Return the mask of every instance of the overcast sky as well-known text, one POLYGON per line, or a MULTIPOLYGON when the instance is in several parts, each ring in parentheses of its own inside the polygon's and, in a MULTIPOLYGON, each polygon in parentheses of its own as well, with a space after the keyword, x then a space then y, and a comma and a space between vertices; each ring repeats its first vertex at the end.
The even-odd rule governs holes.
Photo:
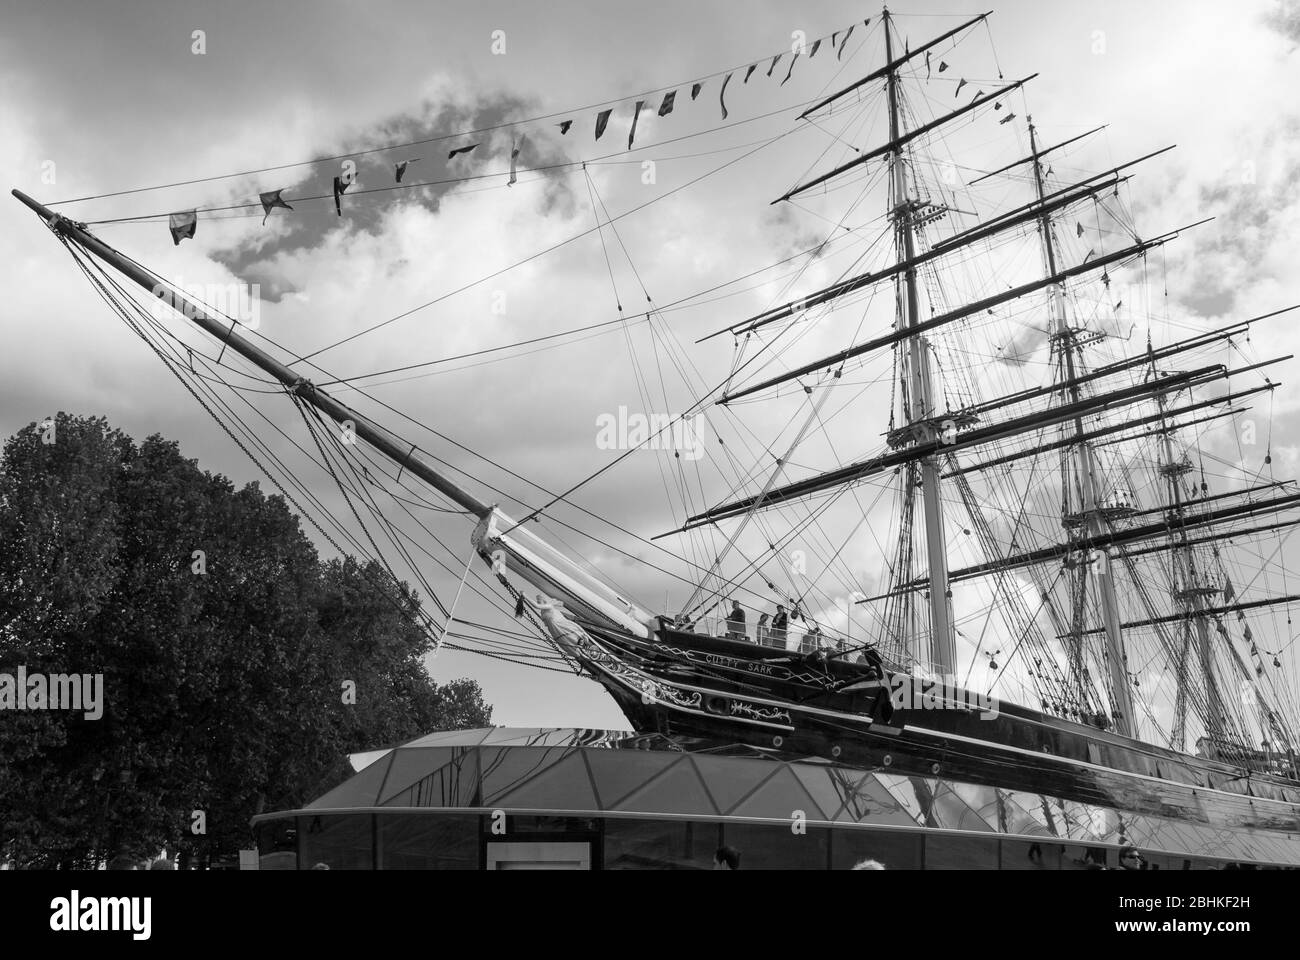
MULTIPOLYGON (((502 3, 3 2, 0 6, 0 160, 4 181, 48 202, 285 165, 282 169, 59 207, 85 221, 248 203, 259 191, 283 188, 287 197, 328 193, 340 161, 293 165, 316 157, 355 154, 359 173, 338 219, 329 200, 296 202, 294 213, 201 216, 196 238, 174 247, 163 222, 105 224, 95 232, 165 276, 201 283, 258 282, 263 294, 261 330, 286 348, 304 354, 433 300, 432 304, 315 359, 335 376, 348 376, 466 353, 646 311, 646 293, 661 307, 762 268, 823 240, 830 232, 815 210, 768 205, 794 182, 844 156, 845 144, 795 123, 795 105, 851 82, 880 64, 877 43, 801 60, 784 86, 789 54, 768 79, 767 59, 747 85, 742 66, 789 48, 795 30, 813 39, 878 16, 879 6, 827 0, 799 5, 776 0, 502 3), (638 93, 678 88, 676 112, 657 118, 658 94, 640 119, 636 153, 621 157, 638 93), (490 174, 455 186, 365 194, 392 183, 392 162, 417 157, 407 181, 490 174), (594 203, 616 217, 658 198, 597 235, 592 232, 496 277, 494 273, 591 228, 594 203), (369 148, 487 126, 492 132, 375 154, 369 148), (728 88, 729 127, 708 136, 680 139, 721 125, 718 72, 741 66, 728 88), (594 105, 614 101, 615 117, 600 143, 593 140, 594 105), (510 144, 521 135, 520 184, 504 187, 510 144), (448 162, 448 149, 480 141, 473 155, 448 162), (580 160, 592 165, 543 175, 530 171, 580 160), (710 76, 697 104, 689 101, 690 81, 710 76), (554 124, 572 117, 575 127, 563 138, 554 124), (797 132, 748 156, 766 139, 797 132)), ((1004 2, 959 48, 974 82, 1040 74, 1015 101, 1053 142, 1109 123, 1079 164, 1101 169, 1176 142, 1178 149, 1143 167, 1128 194, 1147 236, 1211 215, 1220 218, 1167 250, 1173 309, 1202 327, 1300 302, 1300 53, 1300 6, 1293 2, 1004 2)), ((593 443, 595 418, 626 407, 676 412, 689 384, 720 383, 733 361, 729 337, 696 348, 692 341, 766 307, 782 287, 773 273, 744 294, 664 314, 660 340, 643 325, 487 365, 449 364, 426 378, 372 386, 375 396, 551 491, 561 491, 614 457, 593 443), (665 388, 635 375, 674 364, 699 370, 665 388)), ((0 261, 6 295, 0 303, 0 435, 59 411, 100 415, 137 438, 160 431, 207 469, 272 488, 94 296, 59 245, 21 205, 0 203, 0 261)), ((626 727, 611 701, 591 682, 445 650, 431 666, 439 681, 469 674, 482 682, 499 724, 626 727)), ((646 538, 674 526, 656 462, 643 458, 585 488, 575 501, 646 538)), ((682 584, 584 541, 599 567, 653 609, 685 601, 682 584)), ((933 0, 893 8, 912 48, 985 8, 933 0)), ((1294 466, 1300 442, 1300 393, 1285 370, 1274 405, 1273 455, 1294 466)), ((535 506, 547 497, 427 434, 410 433, 425 448, 535 506)), ((1300 344, 1289 319, 1254 334, 1261 353, 1288 352, 1300 344)), ((435 526, 460 561, 468 560, 469 525, 453 519, 435 526)), ((833 279, 847 263, 829 254, 808 268, 805 290, 833 279)), ((658 563, 649 547, 589 522, 584 528, 658 563)), ((460 615, 509 627, 477 597, 466 597, 460 615)), ((285 400, 256 401, 287 430, 297 418, 285 400)), ((995 145, 1004 162, 1024 153, 1023 129, 995 145)), ((426 571, 444 602, 454 596, 458 575, 426 571)), ((342 513, 324 475, 306 477, 342 513)), ((367 414, 384 411, 342 391, 367 414)))

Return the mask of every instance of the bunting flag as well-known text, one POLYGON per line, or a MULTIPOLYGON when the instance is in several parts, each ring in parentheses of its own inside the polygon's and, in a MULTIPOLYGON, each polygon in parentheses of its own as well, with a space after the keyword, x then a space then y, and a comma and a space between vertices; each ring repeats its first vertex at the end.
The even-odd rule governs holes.
POLYGON ((995 112, 1001 110, 1002 106, 1001 102, 996 102, 994 108, 995 112))
POLYGON ((728 111, 725 104, 725 94, 727 86, 733 74, 728 73, 723 81, 720 93, 720 103, 722 119, 727 119, 728 115, 728 111))
POLYGON ((848 29, 845 34, 844 38, 841 42, 837 56, 837 60, 841 59, 844 51, 852 34, 856 24, 852 24, 848 29))
POLYGON ((665 95, 661 104, 658 110, 658 116, 663 117, 669 115, 673 111, 675 104, 676 91, 671 91, 665 95))
POLYGON ((467 154, 475 149, 479 144, 475 143, 469 145, 451 150, 448 154, 448 160, 452 159, 458 155, 467 154))
POLYGON ((814 42, 808 57, 811 59, 815 56, 819 49, 823 40, 819 39, 814 42))
POLYGON ((558 124, 562 136, 567 134, 573 123, 573 120, 565 120, 558 124))
POLYGON ((945 72, 949 67, 949 66, 946 62, 941 60, 940 64, 938 68, 938 72, 941 73, 945 72))
POLYGON ((973 99, 977 99, 983 96, 983 91, 981 87, 977 91, 973 99))
POLYGON ((1090 248, 1084 258, 1082 262, 1086 263, 1089 260, 1095 255, 1095 249, 1090 248))
POLYGON ((835 48, 838 35, 838 31, 833 32, 831 39, 831 45, 833 49, 835 48))
POLYGON ((169 227, 174 245, 179 245, 181 239, 194 237, 196 232, 197 210, 190 210, 185 212, 172 213, 169 218, 169 227))
POLYGON ((605 131, 607 124, 612 112, 611 108, 599 112, 596 119, 595 134, 595 139, 598 141, 605 131))
POLYGON ((522 137, 516 142, 512 137, 512 148, 510 162, 510 174, 507 186, 511 186, 517 182, 517 162, 522 144, 523 139, 522 137))
POLYGON ((421 158, 410 158, 412 159, 402 161, 395 164, 395 177, 396 183, 401 183, 402 179, 410 164, 416 162, 421 158))
POLYGON ((1225 583, 1223 593, 1225 602, 1231 602, 1235 596, 1235 590, 1230 578, 1230 576, 1225 576, 1225 583))
POLYGON ((1082 237, 1085 231, 1080 221, 1076 225, 1076 237, 1082 237))
POLYGON ((644 101, 637 101, 635 107, 631 126, 628 139, 628 150, 632 148, 640 114, 644 106, 644 101))
POLYGON ((270 212, 276 208, 283 208, 292 210, 293 208, 281 198, 282 189, 275 190, 259 194, 260 202, 264 209, 264 216, 263 225, 265 225, 270 212))
POLYGON ((1000 125, 1004 125, 1014 119, 1017 116, 1012 112, 998 122, 1000 125))
POLYGON ((964 78, 960 79, 954 95, 955 97, 960 94, 962 88, 967 85, 967 81, 964 78))
POLYGON ((776 66, 782 58, 783 54, 778 54, 773 57, 766 75, 770 78, 776 66))
POLYGON ((800 55, 799 53, 795 53, 790 62, 787 75, 780 85, 783 86, 791 77, 795 65, 800 55))
POLYGON ((748 67, 744 78, 743 83, 747 83, 749 79, 752 74, 756 69, 758 65, 756 61, 748 67))
POLYGON ((692 101, 696 100, 703 87, 703 82, 697 82, 692 85, 691 96, 692 101))
POLYGON ((341 217, 341 196, 351 184, 350 182, 344 182, 340 176, 333 177, 333 195, 336 208, 336 214, 341 217))
POLYGON ((927 73, 926 79, 929 80, 931 77, 931 55, 929 51, 926 51, 925 56, 925 61, 927 73))

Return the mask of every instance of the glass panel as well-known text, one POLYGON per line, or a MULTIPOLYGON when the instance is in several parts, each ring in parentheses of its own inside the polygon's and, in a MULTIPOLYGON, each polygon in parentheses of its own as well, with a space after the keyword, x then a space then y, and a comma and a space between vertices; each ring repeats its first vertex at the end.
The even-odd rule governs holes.
POLYGON ((694 767, 684 756, 677 764, 617 804, 619 809, 651 813, 674 813, 700 815, 712 815, 716 810, 694 767))
POLYGON ((595 810, 598 805, 587 769, 579 750, 557 751, 524 750, 530 759, 545 754, 546 763, 534 764, 525 759, 525 773, 517 778, 508 789, 503 789, 489 800, 486 784, 484 790, 484 805, 540 809, 577 810, 595 810))
POLYGON ((587 750, 587 758, 595 783, 601 810, 616 809, 618 803, 653 777, 681 759, 681 755, 655 751, 627 750, 598 750, 587 750))
POLYGON ((790 822, 796 810, 803 811, 804 818, 822 819, 819 808, 789 768, 785 767, 734 808, 732 812, 734 816, 781 819, 790 822))
POLYGON ((481 805, 478 793, 478 762, 477 751, 471 750, 456 750, 450 762, 402 791, 385 800, 384 805, 396 807, 475 807, 481 805))
POLYGON ((316 815, 299 818, 299 828, 302 833, 302 869, 316 869, 319 863, 330 869, 373 869, 372 815, 368 814, 339 816, 316 815))
POLYGON ((704 822, 641 820, 610 818, 605 820, 604 841, 604 864, 606 869, 712 869, 715 852, 719 845, 719 829, 717 824, 704 822))
POLYGON ((1060 870, 1094 870, 1106 868, 1109 852, 1105 847, 1090 847, 1079 845, 1061 845, 1061 853, 1060 870))
MULTIPOLYGON (((556 764, 565 757, 576 754, 575 749, 562 747, 546 748, 518 747, 480 747, 479 752, 482 768, 483 805, 489 807, 497 805, 501 798, 520 788, 530 780, 556 764)), ((589 778, 583 776, 585 782, 589 791, 589 778)))
POLYGON ((776 763, 768 760, 748 759, 707 756, 696 756, 694 760, 720 812, 724 814, 730 813, 733 807, 763 781, 776 771, 776 763))
POLYGON ((918 832, 833 829, 832 834, 832 868, 839 870, 848 870, 864 860, 875 860, 887 870, 920 870, 922 837, 918 832))
MULTIPOLYGON (((940 781, 926 781, 932 785, 931 808, 934 826, 956 830, 993 831, 994 827, 983 818, 953 791, 953 785, 940 781)), ((918 798, 923 796, 918 785, 918 798)), ((992 814, 996 824, 996 809, 992 814)))
POLYGON ((389 755, 374 762, 352 777, 320 798, 307 805, 306 809, 332 809, 376 806, 379 792, 386 776, 394 753, 399 751, 393 751, 389 755))
POLYGON ((297 821, 294 817, 259 823, 256 834, 260 870, 296 870, 298 865, 297 848, 297 821))
POLYGON ((383 869, 450 869, 475 870, 479 868, 478 816, 469 815, 446 815, 395 814, 378 816, 381 838, 381 860, 383 869))
POLYGON ((929 870, 944 870, 997 869, 999 864, 999 841, 994 837, 981 837, 938 834, 926 834, 925 840, 924 869, 929 870))
POLYGON ((452 758, 452 749, 446 748, 413 749, 404 748, 395 751, 378 803, 373 805, 383 805, 388 803, 394 796, 437 770, 452 758))
POLYGON ((772 825, 726 824, 723 831, 723 843, 734 848, 740 854, 740 870, 801 869, 825 870, 828 863, 829 830, 822 828, 809 828, 805 834, 794 834, 788 824, 772 825))
POLYGON ((1059 843, 1013 840, 1002 840, 1000 868, 1004 870, 1061 870, 1062 847, 1059 843))

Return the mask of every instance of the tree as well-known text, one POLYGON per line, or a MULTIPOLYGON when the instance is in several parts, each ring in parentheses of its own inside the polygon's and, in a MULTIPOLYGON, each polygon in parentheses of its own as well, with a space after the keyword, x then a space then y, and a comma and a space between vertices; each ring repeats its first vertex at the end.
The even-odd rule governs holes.
POLYGON ((343 773, 347 752, 403 741, 435 729, 490 725, 490 711, 474 681, 436 685, 421 666, 432 640, 418 624, 419 597, 377 564, 348 557, 322 562, 283 500, 251 484, 241 489, 182 457, 176 444, 154 435, 138 445, 102 420, 58 415, 49 429, 33 423, 9 440, 0 461, 0 672, 103 674, 104 706, 100 720, 65 711, 0 711, 0 826, 10 847, 0 853, 26 866, 87 865, 123 852, 139 856, 182 845, 200 857, 248 846, 248 819, 264 809, 303 804, 343 773))

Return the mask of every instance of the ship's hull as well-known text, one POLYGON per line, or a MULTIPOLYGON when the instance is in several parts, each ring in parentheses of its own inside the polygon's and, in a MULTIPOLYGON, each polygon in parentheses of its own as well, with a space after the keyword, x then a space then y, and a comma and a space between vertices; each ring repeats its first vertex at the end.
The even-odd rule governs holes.
POLYGON ((608 689, 637 731, 740 742, 792 756, 817 757, 849 766, 962 781, 1029 793, 1043 793, 1121 811, 1218 825, 1300 832, 1300 783, 1276 775, 1244 774, 1242 768, 1165 749, 1010 704, 997 704, 996 711, 982 710, 962 691, 950 691, 926 705, 895 706, 903 678, 860 664, 676 631, 666 626, 647 641, 609 630, 587 627, 587 641, 571 652, 608 689))

